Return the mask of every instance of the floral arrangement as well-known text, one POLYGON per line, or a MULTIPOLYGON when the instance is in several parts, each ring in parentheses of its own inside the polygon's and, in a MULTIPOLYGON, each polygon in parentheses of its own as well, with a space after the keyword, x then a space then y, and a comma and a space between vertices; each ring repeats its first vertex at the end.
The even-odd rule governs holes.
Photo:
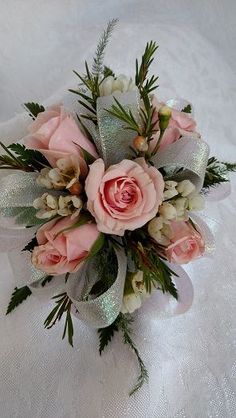
POLYGON ((205 197, 211 187, 228 181, 227 172, 236 170, 236 164, 219 162, 215 157, 209 158, 209 148, 197 131, 191 104, 184 100, 170 100, 163 104, 154 94, 158 77, 148 75, 158 45, 152 41, 147 44, 141 60, 136 60, 135 73, 133 78, 115 74, 110 68, 104 65, 104 50, 117 20, 111 20, 99 40, 91 68, 86 61, 84 75, 75 72, 79 80, 78 88, 69 92, 79 99, 70 111, 60 104, 45 108, 37 103, 26 103, 25 107, 33 121, 29 127, 29 133, 23 140, 7 147, 1 143, 4 153, 0 158, 0 168, 16 171, 2 179, 0 189, 0 211, 2 219, 13 222, 14 227, 32 230, 32 240, 24 246, 22 255, 31 253, 31 276, 26 286, 15 288, 7 310, 7 315, 33 293, 51 290, 55 305, 43 324, 48 329, 65 317, 63 338, 67 335, 69 343, 73 345, 73 319, 78 318, 98 330, 100 355, 117 331, 123 334, 125 344, 129 345, 137 357, 140 373, 132 394, 148 379, 147 370, 132 339, 133 314, 148 298, 153 292, 168 293, 178 300, 178 289, 175 282, 176 273, 175 264, 182 265, 204 255, 207 244, 202 223, 196 220, 194 213, 204 208, 205 197))

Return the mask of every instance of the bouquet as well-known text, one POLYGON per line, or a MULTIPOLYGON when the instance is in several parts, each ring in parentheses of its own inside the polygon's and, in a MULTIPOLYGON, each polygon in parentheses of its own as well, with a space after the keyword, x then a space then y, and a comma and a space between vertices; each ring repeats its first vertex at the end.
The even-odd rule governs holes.
POLYGON ((117 331, 122 333, 124 343, 130 346, 137 358, 140 371, 137 382, 131 392, 137 391, 148 378, 148 373, 132 337, 132 325, 137 311, 153 292, 166 293, 177 300, 181 297, 177 278, 181 279, 181 269, 175 266, 188 263, 205 254, 209 246, 209 232, 206 225, 194 212, 204 209, 205 197, 211 188, 228 181, 228 172, 236 170, 236 164, 218 161, 215 157, 209 157, 209 147, 197 131, 192 105, 184 99, 171 99, 164 103, 155 94, 158 77, 150 74, 150 68, 158 45, 152 41, 147 44, 140 60, 136 60, 133 77, 118 75, 109 67, 104 64, 104 51, 117 20, 111 20, 100 38, 91 66, 86 61, 84 74, 75 73, 78 78, 78 86, 69 92, 77 99, 70 110, 60 103, 46 108, 36 103, 25 103, 24 107, 32 119, 27 136, 8 147, 1 143, 4 152, 0 159, 0 169, 14 171, 0 181, 0 206, 1 222, 4 227, 16 231, 17 245, 21 244, 22 263, 28 263, 30 273, 25 286, 14 289, 7 311, 7 315, 32 294, 50 294, 55 305, 43 324, 47 330, 64 318, 63 338, 67 336, 69 343, 73 346, 74 321, 81 320, 98 331, 100 355, 117 331))

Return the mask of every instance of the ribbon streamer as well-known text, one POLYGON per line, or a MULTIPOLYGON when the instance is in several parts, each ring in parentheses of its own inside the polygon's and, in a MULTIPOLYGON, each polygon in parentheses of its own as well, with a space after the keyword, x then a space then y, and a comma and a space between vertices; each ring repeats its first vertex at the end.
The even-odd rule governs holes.
POLYGON ((70 276, 67 283, 66 288, 67 293, 79 314, 79 318, 85 322, 90 326, 96 328, 103 328, 109 326, 118 316, 121 308, 123 297, 123 293, 127 267, 127 259, 123 250, 114 249, 117 258, 118 270, 117 276, 111 287, 105 292, 93 300, 83 301, 83 290, 84 282, 86 283, 87 276, 89 268, 93 271, 93 267, 90 260, 84 263, 79 272, 79 274, 70 276))

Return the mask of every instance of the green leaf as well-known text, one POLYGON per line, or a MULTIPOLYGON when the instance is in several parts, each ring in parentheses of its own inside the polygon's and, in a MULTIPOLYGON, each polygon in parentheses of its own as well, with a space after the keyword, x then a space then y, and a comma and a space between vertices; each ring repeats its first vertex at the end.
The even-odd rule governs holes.
POLYGON ((36 237, 33 237, 31 241, 21 250, 23 251, 27 251, 32 252, 35 246, 39 245, 38 244, 36 237))
POLYGON ((181 111, 182 112, 191 114, 192 112, 192 108, 190 104, 186 105, 181 111))
POLYGON ((89 253, 88 258, 92 258, 92 257, 96 256, 103 247, 105 242, 105 235, 102 233, 100 233, 99 236, 92 246, 89 253))
POLYGON ((98 329, 99 339, 99 351, 100 355, 101 355, 106 346, 110 343, 114 335, 114 333, 118 331, 118 327, 116 321, 109 326, 105 328, 98 329))
POLYGON ((49 329, 53 327, 56 323, 60 321, 63 315, 66 314, 65 324, 64 327, 62 339, 64 339, 67 333, 68 339, 68 341, 71 346, 73 346, 73 325, 71 315, 71 310, 72 302, 66 293, 64 291, 64 293, 57 295, 52 298, 55 302, 56 305, 49 314, 44 323, 45 328, 49 329))
POLYGON ((24 145, 18 143, 14 143, 7 147, 9 149, 14 152, 20 162, 24 165, 28 167, 31 167, 37 171, 41 170, 44 166, 48 167, 50 166, 47 160, 46 159, 39 151, 27 149, 24 145))
POLYGON ((209 158, 205 174, 204 182, 203 187, 203 192, 210 188, 210 187, 214 187, 222 183, 227 182, 229 181, 228 174, 230 172, 235 172, 236 170, 236 163, 223 162, 219 161, 216 157, 213 157, 209 158))
POLYGON ((10 302, 7 309, 6 315, 13 311, 13 310, 25 300, 26 300, 28 296, 30 296, 32 292, 28 286, 23 286, 25 287, 17 288, 17 287, 15 288, 13 293, 12 294, 10 302))
POLYGON ((24 106, 29 113, 33 120, 38 116, 38 114, 45 111, 45 108, 37 103, 31 102, 27 102, 29 103, 24 103, 24 106))
POLYGON ((111 76, 115 77, 115 73, 109 68, 110 67, 104 66, 103 70, 103 74, 104 78, 106 78, 110 76, 111 76))
POLYGON ((45 277, 41 283, 41 286, 43 287, 47 284, 45 283, 50 283, 53 278, 54 277, 49 275, 45 277))

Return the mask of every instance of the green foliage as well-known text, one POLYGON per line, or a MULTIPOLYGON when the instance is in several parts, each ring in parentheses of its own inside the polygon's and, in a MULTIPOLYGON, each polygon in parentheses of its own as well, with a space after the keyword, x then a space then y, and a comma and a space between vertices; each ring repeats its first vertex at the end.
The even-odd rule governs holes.
POLYGON ((139 366, 140 372, 139 376, 138 377, 137 382, 134 387, 130 393, 130 397, 132 395, 140 389, 144 383, 148 381, 148 373, 144 363, 135 344, 132 339, 131 334, 132 336, 132 331, 131 326, 133 322, 133 318, 128 314, 123 314, 121 312, 117 320, 118 328, 123 334, 123 340, 124 344, 127 344, 133 351, 137 358, 139 366))
POLYGON ((104 56, 105 49, 108 43, 112 33, 118 21, 118 19, 112 19, 112 20, 108 22, 108 24, 106 28, 103 32, 100 38, 96 49, 94 58, 93 59, 92 72, 95 76, 99 76, 104 70, 103 64, 104 56))
POLYGON ((112 324, 105 328, 98 329, 99 339, 99 351, 100 355, 101 355, 106 346, 110 343, 114 335, 114 333, 118 331, 118 327, 116 321, 112 323, 112 324))
POLYGON ((10 302, 7 309, 6 315, 13 311, 13 310, 25 300, 26 300, 28 296, 30 296, 32 292, 28 286, 23 286, 25 287, 17 288, 17 287, 15 288, 13 293, 12 294, 10 302))
POLYGON ((116 278, 117 274, 118 266, 117 259, 114 250, 114 244, 110 240, 106 240, 102 248, 98 254, 93 258, 95 268, 96 268, 98 280, 93 286, 90 291, 90 295, 96 295, 97 297, 107 291, 114 282, 116 278))
POLYGON ((54 277, 49 275, 47 276, 42 280, 41 285, 43 287, 48 283, 50 283, 53 278, 54 277))
POLYGON ((99 338, 99 348, 100 356, 103 351, 105 347, 109 344, 114 336, 115 332, 121 331, 123 338, 123 342, 131 348, 136 356, 139 365, 140 373, 138 377, 137 382, 134 387, 130 393, 130 396, 134 394, 138 390, 139 390, 146 381, 148 381, 148 373, 143 361, 141 358, 137 348, 135 344, 132 339, 132 330, 131 326, 133 322, 133 318, 128 314, 124 314, 120 313, 116 320, 109 326, 98 330, 99 338))
POLYGON ((186 105, 182 110, 182 112, 191 114, 192 112, 192 108, 190 104, 186 105))
POLYGON ((24 171, 28 172, 35 171, 40 171, 44 166, 48 166, 49 164, 45 158, 40 152, 26 149, 24 145, 18 143, 9 145, 11 146, 6 147, 3 143, 0 142, 0 146, 1 146, 7 154, 0 156, 0 169, 11 169, 24 171))
POLYGON ((21 250, 23 251, 27 251, 32 252, 34 248, 34 247, 38 245, 36 237, 34 236, 30 242, 21 250))
POLYGON ((215 158, 217 157, 213 157, 209 158, 205 174, 204 182, 203 187, 203 191, 204 189, 206 190, 210 188, 225 182, 229 181, 228 177, 228 173, 231 172, 235 172, 236 170, 236 163, 222 162, 221 162, 215 158))
POLYGON ((140 65, 139 64, 138 60, 136 58, 136 68, 135 83, 138 88, 140 92, 141 97, 143 98, 143 95, 147 95, 158 87, 155 83, 157 82, 158 77, 153 76, 149 79, 147 79, 148 72, 151 65, 154 59, 154 55, 158 47, 156 43, 153 41, 149 41, 146 46, 144 53, 142 57, 140 65))
POLYGON ((142 131, 141 128, 138 123, 135 119, 131 111, 126 109, 114 96, 114 100, 116 104, 117 105, 112 105, 111 109, 106 109, 107 112, 113 116, 119 119, 127 124, 128 125, 124 128, 130 130, 137 132, 140 135, 142 135, 142 131))
POLYGON ((73 347, 73 335, 74 333, 73 328, 73 324, 71 316, 71 310, 72 302, 66 293, 62 293, 53 297, 52 299, 54 299, 56 305, 50 313, 44 322, 44 324, 45 328, 49 329, 53 326, 59 321, 60 321, 63 315, 66 314, 65 324, 62 339, 64 339, 67 333, 67 335, 69 344, 73 347))
POLYGON ((153 287, 158 288, 164 293, 167 292, 171 294, 175 299, 178 299, 178 295, 177 290, 172 280, 172 275, 177 276, 167 265, 164 261, 162 247, 159 247, 148 235, 144 230, 138 230, 126 235, 128 253, 134 263, 137 270, 142 270, 144 274, 144 280, 147 292, 151 293, 153 287))
POLYGON ((111 75, 111 71, 108 67, 104 67, 103 64, 105 49, 107 45, 112 32, 118 20, 114 19, 109 22, 100 39, 96 48, 95 55, 93 59, 92 70, 90 70, 87 62, 85 62, 85 73, 86 74, 82 75, 75 71, 74 72, 80 80, 80 86, 78 90, 70 89, 69 91, 78 95, 80 98, 78 101, 84 108, 86 110, 86 114, 81 114, 80 118, 88 119, 92 121, 97 126, 97 117, 96 112, 97 100, 100 95, 99 85, 103 79, 111 75))
POLYGON ((91 258, 95 256, 100 252, 103 247, 105 243, 105 235, 102 233, 100 233, 97 239, 92 246, 89 252, 88 258, 91 258))
POLYGON ((34 121, 37 116, 38 116, 38 114, 45 111, 45 108, 37 103, 31 102, 27 102, 29 103, 24 103, 24 106, 34 121))
POLYGON ((103 74, 104 78, 108 78, 107 77, 111 76, 115 77, 115 73, 110 68, 106 66, 104 66, 103 70, 103 74))

